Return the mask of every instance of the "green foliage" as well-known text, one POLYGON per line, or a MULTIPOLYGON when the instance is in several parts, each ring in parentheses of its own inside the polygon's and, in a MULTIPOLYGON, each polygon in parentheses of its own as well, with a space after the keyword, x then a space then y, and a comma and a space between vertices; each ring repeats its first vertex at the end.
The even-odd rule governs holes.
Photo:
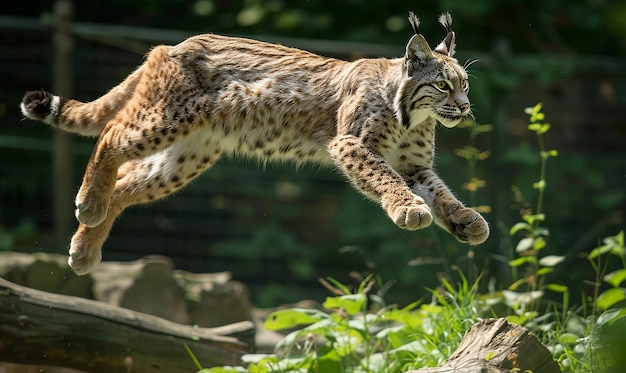
POLYGON ((516 223, 508 230, 511 237, 522 235, 515 247, 515 253, 509 263, 516 279, 500 296, 490 295, 491 305, 501 301, 509 311, 507 320, 527 327, 539 334, 565 372, 584 372, 625 367, 619 359, 620 353, 615 353, 613 346, 605 343, 608 327, 625 320, 626 290, 622 285, 626 279, 626 252, 624 248, 624 235, 623 230, 615 236, 604 238, 603 244, 591 251, 588 258, 597 276, 594 296, 591 300, 591 313, 586 305, 576 310, 570 309, 570 289, 566 285, 546 281, 553 270, 567 259, 562 255, 543 255, 550 242, 550 231, 543 225, 547 218, 543 210, 544 195, 547 185, 546 178, 547 160, 558 155, 557 150, 547 150, 542 137, 550 130, 550 124, 544 122, 545 118, 541 103, 525 111, 531 117, 528 129, 537 135, 539 146, 539 157, 541 161, 539 180, 532 184, 537 193, 537 202, 534 210, 527 209, 521 217, 522 221, 516 223), (620 257, 621 268, 603 276, 601 274, 602 258, 611 255, 620 257), (562 296, 559 303, 551 302, 546 296, 546 291, 562 296), (601 279, 612 287, 601 292, 601 279), (540 304, 547 305, 545 310, 540 310, 540 304))
POLYGON ((595 305, 599 310, 604 311, 616 317, 622 318, 624 311, 623 307, 626 303, 626 287, 623 286, 626 279, 626 249, 624 243, 624 231, 622 230, 617 235, 605 238, 603 244, 592 250, 588 257, 588 259, 598 275, 598 277, 602 277, 602 281, 611 286, 600 293, 600 281, 596 281, 596 300, 595 305), (620 258, 621 267, 620 268, 602 276, 601 271, 602 259, 610 255, 620 258), (620 311, 615 313, 616 308, 620 311))
MULTIPOLYGON (((429 290, 433 300, 429 303, 414 302, 403 308, 386 305, 379 292, 375 294, 371 291, 376 283, 370 274, 352 293, 345 285, 333 279, 324 282, 334 295, 326 298, 323 311, 294 308, 274 312, 266 319, 265 328, 272 330, 289 330, 273 354, 255 354, 244 357, 245 367, 204 369, 202 373, 233 372, 398 372, 441 364, 457 347, 465 331, 484 316, 506 316, 509 321, 525 326, 535 333, 550 350, 564 372, 623 371, 626 367, 626 358, 623 349, 623 335, 626 331, 626 253, 624 231, 604 239, 601 245, 591 250, 587 258, 596 275, 593 297, 583 296, 583 306, 570 309, 570 286, 548 280, 551 273, 568 259, 562 255, 544 254, 551 246, 549 230, 544 226, 548 215, 542 210, 546 181, 547 160, 558 155, 556 150, 546 150, 542 137, 550 129, 539 104, 526 110, 530 117, 528 129, 537 134, 539 145, 540 177, 532 186, 538 192, 535 210, 527 209, 509 231, 511 237, 520 236, 509 264, 516 279, 499 293, 491 286, 488 294, 482 295, 478 293, 481 276, 470 282, 461 271, 457 271, 457 283, 441 276, 438 288, 429 290), (620 267, 606 274, 605 270, 616 257, 620 267), (560 296, 560 301, 552 301, 548 294, 560 296)), ((472 168, 481 158, 481 151, 471 145, 457 150, 457 154, 467 160, 472 181, 472 168)), ((471 138, 492 128, 477 126, 471 138)))
POLYGON ((483 213, 487 213, 491 211, 490 207, 485 205, 480 206, 476 206, 476 195, 478 190, 486 186, 486 181, 477 175, 476 167, 479 162, 488 159, 491 155, 490 151, 479 149, 476 144, 476 137, 481 134, 488 133, 493 130, 493 125, 489 124, 477 124, 475 125, 470 121, 460 123, 459 127, 469 129, 469 144, 455 150, 456 155, 466 160, 468 172, 467 181, 463 184, 463 188, 469 192, 469 201, 470 205, 479 212, 483 213))
MULTIPOLYGON (((461 282, 455 286, 443 279, 441 289, 432 291, 433 301, 429 304, 412 303, 405 307, 386 306, 369 293, 375 282, 369 278, 362 282, 355 292, 327 297, 323 304, 324 310, 314 310, 294 308, 276 311, 268 316, 265 322, 265 328, 271 330, 291 330, 276 347, 276 354, 252 354, 244 356, 243 361, 247 364, 246 368, 221 367, 201 370, 202 373, 232 372, 368 372, 399 372, 419 367, 440 365, 457 346, 466 330, 478 320, 479 301, 476 296, 476 286, 471 286, 463 276, 461 282)), ((347 291, 348 287, 332 279, 328 279, 334 286, 334 293, 347 291)))
POLYGON ((558 155, 557 150, 546 150, 544 143, 543 136, 550 128, 550 123, 544 123, 545 115, 541 110, 543 105, 540 103, 524 111, 530 116, 530 123, 527 128, 537 135, 539 146, 541 163, 539 180, 533 183, 533 188, 537 190, 537 203, 534 211, 527 210, 521 217, 522 221, 515 223, 509 230, 510 236, 515 236, 519 233, 524 234, 515 247, 516 257, 508 262, 516 277, 520 277, 508 287, 507 305, 511 306, 516 312, 514 316, 508 317, 512 321, 523 324, 530 318, 536 316, 537 301, 543 296, 543 291, 548 290, 566 295, 568 290, 565 285, 553 283, 545 283, 546 275, 550 274, 558 264, 564 261, 565 257, 557 255, 540 255, 548 245, 550 231, 541 224, 546 220, 546 216, 543 212, 544 193, 547 185, 546 178, 547 160, 558 155), (521 293, 512 292, 520 289, 526 291, 521 293), (520 275, 522 268, 524 272, 520 275))

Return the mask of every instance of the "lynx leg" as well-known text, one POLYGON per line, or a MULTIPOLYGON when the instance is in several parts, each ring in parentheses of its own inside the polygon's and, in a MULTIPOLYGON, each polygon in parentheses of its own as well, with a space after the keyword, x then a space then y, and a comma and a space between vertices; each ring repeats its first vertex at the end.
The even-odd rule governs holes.
POLYGON ((429 207, 420 196, 414 194, 399 174, 395 171, 379 156, 371 152, 361 143, 360 139, 350 135, 338 136, 329 143, 329 152, 337 167, 344 173, 357 189, 367 196, 381 203, 382 208, 386 211, 390 219, 401 228, 409 230, 415 230, 424 228, 430 225, 433 220, 429 207))
POLYGON ((452 193, 444 183, 435 173, 432 169, 423 168, 410 178, 414 183, 412 188, 414 192, 422 197, 431 208, 435 219, 436 224, 443 228, 451 234, 458 240, 472 245, 476 245, 485 242, 489 235, 489 226, 485 219, 476 211, 463 205, 452 193))
POLYGON ((89 161, 87 165, 81 186, 75 200, 76 209, 75 214, 78 221, 82 224, 88 227, 93 227, 98 225, 105 220, 109 207, 109 200, 115 185, 118 169, 122 163, 130 159, 122 149, 116 149, 112 142, 114 142, 112 134, 114 131, 110 130, 102 134, 95 146, 89 161))
POLYGON ((169 146, 173 146, 176 142, 183 141, 187 136, 172 137, 168 142, 163 138, 167 135, 162 132, 162 128, 167 128, 170 123, 164 122, 157 125, 152 125, 149 130, 143 128, 148 126, 147 122, 134 125, 121 121, 107 127, 100 137, 88 162, 81 186, 75 200, 76 210, 75 214, 79 222, 89 227, 97 226, 105 220, 109 206, 111 195, 116 185, 116 179, 120 166, 126 162, 136 159, 141 159, 164 150, 169 146))
POLYGON ((216 162, 220 155, 220 150, 215 147, 208 147, 200 152, 194 153, 190 151, 194 148, 191 141, 182 141, 181 143, 141 160, 132 160, 122 165, 118 171, 117 180, 110 198, 108 212, 104 220, 98 225, 91 227, 81 223, 71 240, 69 264, 78 275, 89 273, 100 261, 102 256, 101 249, 109 233, 116 218, 122 213, 124 209, 132 205, 151 202, 165 197, 184 187, 188 183, 216 162))

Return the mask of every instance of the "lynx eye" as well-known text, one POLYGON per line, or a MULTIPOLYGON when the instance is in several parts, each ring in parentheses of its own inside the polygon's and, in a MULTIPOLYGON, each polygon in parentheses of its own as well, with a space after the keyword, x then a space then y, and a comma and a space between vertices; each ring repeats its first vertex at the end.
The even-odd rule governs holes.
POLYGON ((446 91, 450 89, 450 85, 445 81, 437 81, 435 84, 438 89, 446 91))

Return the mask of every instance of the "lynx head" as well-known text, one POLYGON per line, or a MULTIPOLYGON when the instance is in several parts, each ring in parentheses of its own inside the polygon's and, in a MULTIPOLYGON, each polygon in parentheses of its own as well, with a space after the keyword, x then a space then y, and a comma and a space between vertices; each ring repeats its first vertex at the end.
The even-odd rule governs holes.
POLYGON ((452 19, 449 13, 442 14, 439 18, 439 22, 446 28, 447 35, 433 51, 423 36, 418 33, 419 19, 410 11, 409 21, 415 33, 407 45, 402 69, 403 79, 396 98, 396 109, 401 123, 407 127, 421 123, 429 117, 434 118, 445 126, 450 128, 456 126, 463 118, 471 116, 470 102, 467 95, 469 88, 467 73, 454 57, 455 47, 455 33, 451 30, 452 19))

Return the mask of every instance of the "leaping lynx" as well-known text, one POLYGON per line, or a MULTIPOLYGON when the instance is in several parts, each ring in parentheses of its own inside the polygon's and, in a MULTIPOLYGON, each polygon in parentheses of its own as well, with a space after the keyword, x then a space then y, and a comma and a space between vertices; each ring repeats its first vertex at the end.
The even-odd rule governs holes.
POLYGON ((163 198, 178 190, 211 166, 224 154, 251 156, 261 160, 292 160, 298 163, 333 164, 362 193, 380 204, 394 223, 404 229, 415 230, 429 226, 433 220, 459 240, 473 245, 483 243, 489 235, 489 226, 482 216, 458 201, 432 169, 436 122, 450 128, 471 115, 467 71, 454 59, 455 33, 451 30, 452 18, 444 13, 439 20, 448 33, 433 51, 423 36, 418 33, 419 19, 411 12, 409 19, 415 33, 409 40, 404 57, 393 59, 362 59, 352 62, 323 57, 300 50, 257 41, 209 34, 194 36, 174 46, 156 46, 147 56, 146 61, 122 82, 97 100, 85 103, 40 91, 28 92, 23 99, 20 109, 27 118, 41 121, 61 130, 99 138, 90 159, 76 201, 76 216, 80 224, 71 241, 69 264, 78 275, 88 273, 102 259, 101 248, 115 220, 126 207, 163 198))

